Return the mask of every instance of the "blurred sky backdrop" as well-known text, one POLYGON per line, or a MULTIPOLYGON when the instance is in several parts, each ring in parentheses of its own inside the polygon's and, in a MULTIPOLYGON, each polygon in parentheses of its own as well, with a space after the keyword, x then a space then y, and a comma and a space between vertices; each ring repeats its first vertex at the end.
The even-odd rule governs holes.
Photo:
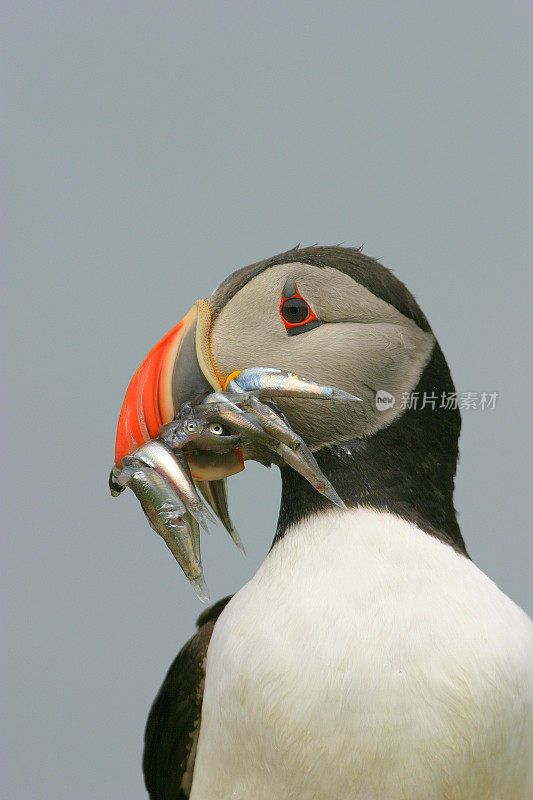
MULTIPOLYGON (((201 607, 164 544, 150 531, 132 493, 112 501, 107 488, 117 418, 127 383, 151 345, 232 270, 300 243, 357 244, 395 271, 417 297, 441 343, 459 391, 499 391, 497 410, 464 413, 456 502, 471 557, 515 600, 532 613, 530 524, 532 239, 531 152, 531 6, 525 2, 214 2, 34 2, 6 0, 3 4, 3 168, 2 587, 2 797, 6 800, 136 800, 145 797, 140 768, 143 730, 149 707, 170 662, 191 632, 201 607)), ((270 546, 277 515, 279 476, 253 464, 230 482, 231 508, 250 555, 245 562, 221 529, 203 541, 205 572, 213 600, 238 589, 255 570, 270 546)))

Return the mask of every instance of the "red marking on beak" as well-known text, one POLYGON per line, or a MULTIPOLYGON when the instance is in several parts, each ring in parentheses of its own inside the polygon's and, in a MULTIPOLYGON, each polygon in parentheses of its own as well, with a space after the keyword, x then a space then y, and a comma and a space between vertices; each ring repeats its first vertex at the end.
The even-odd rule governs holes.
POLYGON ((115 463, 120 468, 123 458, 151 439, 156 437, 161 426, 171 421, 174 416, 174 406, 171 390, 173 370, 180 343, 188 327, 186 323, 189 313, 155 345, 143 361, 133 377, 128 387, 119 417, 115 449, 115 463))
MULTIPOLYGON (((115 463, 119 469, 125 457, 131 454, 145 443, 157 437, 162 426, 172 421, 183 402, 188 402, 190 393, 214 390, 219 391, 223 382, 214 362, 210 348, 211 311, 207 300, 198 300, 181 322, 173 328, 152 348, 135 373, 127 390, 118 421, 115 449, 115 463)), ((192 452, 187 455, 193 477, 197 480, 217 480, 240 471, 244 468, 244 458, 238 449, 225 454, 202 452, 192 452)))

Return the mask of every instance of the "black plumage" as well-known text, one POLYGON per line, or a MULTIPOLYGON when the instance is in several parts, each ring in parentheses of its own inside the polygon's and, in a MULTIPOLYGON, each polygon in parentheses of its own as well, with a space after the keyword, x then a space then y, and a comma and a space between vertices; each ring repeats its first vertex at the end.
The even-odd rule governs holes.
POLYGON ((196 622, 198 630, 180 651, 169 669, 151 708, 145 729, 143 767, 145 782, 151 800, 188 800, 192 778, 195 752, 200 724, 205 672, 205 658, 216 620, 231 598, 229 596, 220 600, 202 613, 196 622))

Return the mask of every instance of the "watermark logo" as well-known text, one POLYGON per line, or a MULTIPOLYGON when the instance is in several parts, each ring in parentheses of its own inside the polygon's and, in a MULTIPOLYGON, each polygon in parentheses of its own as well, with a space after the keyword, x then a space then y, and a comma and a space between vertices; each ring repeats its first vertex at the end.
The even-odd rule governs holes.
POLYGON ((439 394, 435 392, 415 392, 402 393, 400 405, 400 410, 422 410, 428 408, 432 410, 439 408, 450 410, 458 409, 462 411, 479 410, 495 410, 498 398, 498 392, 443 392, 439 394))
POLYGON ((385 411, 394 407, 396 400, 394 395, 384 390, 378 390, 376 393, 375 400, 376 408, 381 411, 385 411))
MULTIPOLYGON (((499 393, 494 391, 469 392, 422 392, 415 391, 411 392, 402 392, 398 410, 422 410, 427 409, 434 410, 439 408, 449 410, 458 409, 462 411, 478 410, 489 411, 496 409, 499 393)), ((380 411, 386 411, 394 407, 396 400, 395 396, 387 391, 381 389, 376 392, 375 400, 376 408, 380 411)))

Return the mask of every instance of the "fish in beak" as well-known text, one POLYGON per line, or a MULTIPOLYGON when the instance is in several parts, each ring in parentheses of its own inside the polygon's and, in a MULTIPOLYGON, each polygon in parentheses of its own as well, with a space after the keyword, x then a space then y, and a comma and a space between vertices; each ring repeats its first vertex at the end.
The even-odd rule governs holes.
POLYGON ((230 436, 227 447, 220 446, 220 438, 209 431, 207 422, 187 420, 173 423, 184 405, 200 400, 222 386, 211 364, 209 338, 211 323, 211 310, 206 300, 198 300, 185 317, 152 348, 135 373, 128 387, 119 417, 115 447, 115 463, 110 476, 110 491, 115 497, 128 485, 139 499, 151 527, 163 538, 201 600, 206 601, 209 597, 203 576, 199 538, 199 526, 214 518, 196 490, 195 480, 238 546, 242 548, 240 538, 229 516, 224 478, 243 469, 243 457, 236 447, 240 437, 230 436), (214 439, 209 450, 200 449, 185 456, 182 450, 191 440, 203 438, 205 447, 205 440, 214 439))
POLYGON ((109 480, 112 495, 116 496, 129 486, 138 498, 151 526, 164 540, 200 598, 208 599, 200 555, 199 526, 214 520, 212 508, 242 553, 244 547, 228 513, 226 478, 241 471, 247 458, 266 464, 288 465, 299 472, 321 493, 338 506, 344 507, 344 503, 321 471, 314 457, 304 442, 291 428, 279 410, 271 406, 277 397, 352 402, 360 399, 336 388, 315 383, 272 367, 248 368, 221 375, 213 361, 211 343, 211 309, 207 300, 198 300, 181 322, 169 331, 146 356, 129 384, 119 417, 115 449, 115 462, 109 480))

